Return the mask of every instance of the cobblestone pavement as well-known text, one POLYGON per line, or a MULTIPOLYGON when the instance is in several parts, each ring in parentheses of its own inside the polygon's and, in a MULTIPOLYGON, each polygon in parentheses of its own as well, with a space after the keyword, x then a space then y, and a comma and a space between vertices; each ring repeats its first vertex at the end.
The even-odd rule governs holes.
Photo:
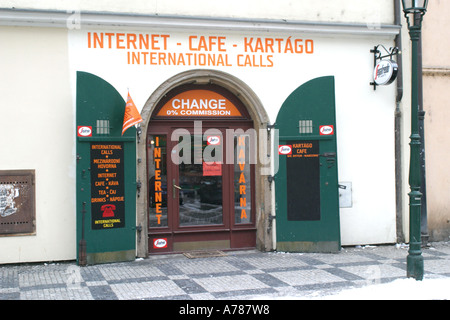
MULTIPOLYGON (((333 294, 345 289, 392 281, 406 277, 406 265, 407 247, 399 245, 348 247, 335 254, 260 252, 256 250, 225 252, 225 256, 192 259, 180 254, 176 255, 153 256, 147 259, 139 259, 129 262, 96 265, 80 267, 74 262, 9 265, 0 266, 0 300, 138 300, 142 299, 181 300, 248 300, 260 297, 268 297, 278 299, 285 297, 311 298, 333 294)), ((425 278, 450 277, 450 242, 440 242, 423 249, 425 272, 425 278)))

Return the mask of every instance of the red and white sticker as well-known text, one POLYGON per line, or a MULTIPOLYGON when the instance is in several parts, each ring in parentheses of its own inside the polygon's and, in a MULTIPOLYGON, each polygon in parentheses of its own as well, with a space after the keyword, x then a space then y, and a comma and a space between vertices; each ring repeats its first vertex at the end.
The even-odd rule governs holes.
POLYGON ((278 150, 278 154, 281 155, 287 155, 292 154, 292 146, 290 145, 279 145, 278 150))
POLYGON ((167 238, 160 238, 156 239, 153 239, 153 247, 154 249, 158 249, 167 248, 168 243, 167 238))
POLYGON ((207 144, 210 145, 220 145, 220 136, 207 136, 207 144))
POLYGON ((334 129, 333 125, 322 125, 324 126, 320 126, 319 129, 320 135, 333 135, 334 133, 334 129))
POLYGON ((92 135, 92 127, 90 126, 78 126, 77 129, 77 136, 80 137, 91 137, 92 135))

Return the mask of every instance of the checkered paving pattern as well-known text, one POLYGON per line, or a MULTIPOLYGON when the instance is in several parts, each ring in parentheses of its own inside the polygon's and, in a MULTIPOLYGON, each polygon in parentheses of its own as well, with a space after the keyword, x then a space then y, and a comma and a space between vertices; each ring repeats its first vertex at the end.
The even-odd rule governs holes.
MULTIPOLYGON (((406 264, 407 248, 394 245, 356 248, 344 248, 341 252, 334 254, 303 253, 266 253, 255 251, 227 252, 227 256, 191 259, 181 255, 168 255, 136 260, 132 262, 108 264, 79 267, 73 262, 62 263, 10 265, 0 266, 0 300, 114 300, 147 299, 178 300, 243 300, 261 297, 281 298, 286 297, 297 297, 312 298, 338 292, 345 289, 379 283, 384 283, 406 277, 406 264)), ((423 250, 425 278, 442 277, 450 277, 450 243, 441 242, 423 250)))

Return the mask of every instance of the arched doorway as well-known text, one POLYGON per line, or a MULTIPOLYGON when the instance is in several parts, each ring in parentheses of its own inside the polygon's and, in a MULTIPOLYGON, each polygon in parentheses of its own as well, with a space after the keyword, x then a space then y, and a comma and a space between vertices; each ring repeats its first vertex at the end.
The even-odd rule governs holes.
POLYGON ((250 155, 257 155, 257 149, 252 150, 252 145, 263 147, 269 152, 270 141, 266 140, 258 144, 258 132, 267 125, 267 115, 257 97, 244 83, 225 73, 208 70, 194 70, 179 75, 165 82, 149 99, 142 112, 144 122, 138 154, 140 161, 138 165, 138 176, 142 186, 138 202, 138 256, 156 253, 178 252, 208 249, 235 249, 250 248, 271 249, 271 233, 267 231, 267 214, 270 214, 270 190, 266 177, 261 176, 261 170, 267 163, 261 164, 256 158, 250 159, 250 155))

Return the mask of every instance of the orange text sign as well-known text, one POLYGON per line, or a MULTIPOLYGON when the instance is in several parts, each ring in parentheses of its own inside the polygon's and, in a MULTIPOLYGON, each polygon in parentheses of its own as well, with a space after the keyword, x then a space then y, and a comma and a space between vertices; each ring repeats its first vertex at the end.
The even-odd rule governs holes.
POLYGON ((157 116, 172 117, 239 117, 241 114, 234 104, 226 98, 220 94, 209 90, 191 90, 180 93, 171 99, 161 108, 157 114, 157 116))

